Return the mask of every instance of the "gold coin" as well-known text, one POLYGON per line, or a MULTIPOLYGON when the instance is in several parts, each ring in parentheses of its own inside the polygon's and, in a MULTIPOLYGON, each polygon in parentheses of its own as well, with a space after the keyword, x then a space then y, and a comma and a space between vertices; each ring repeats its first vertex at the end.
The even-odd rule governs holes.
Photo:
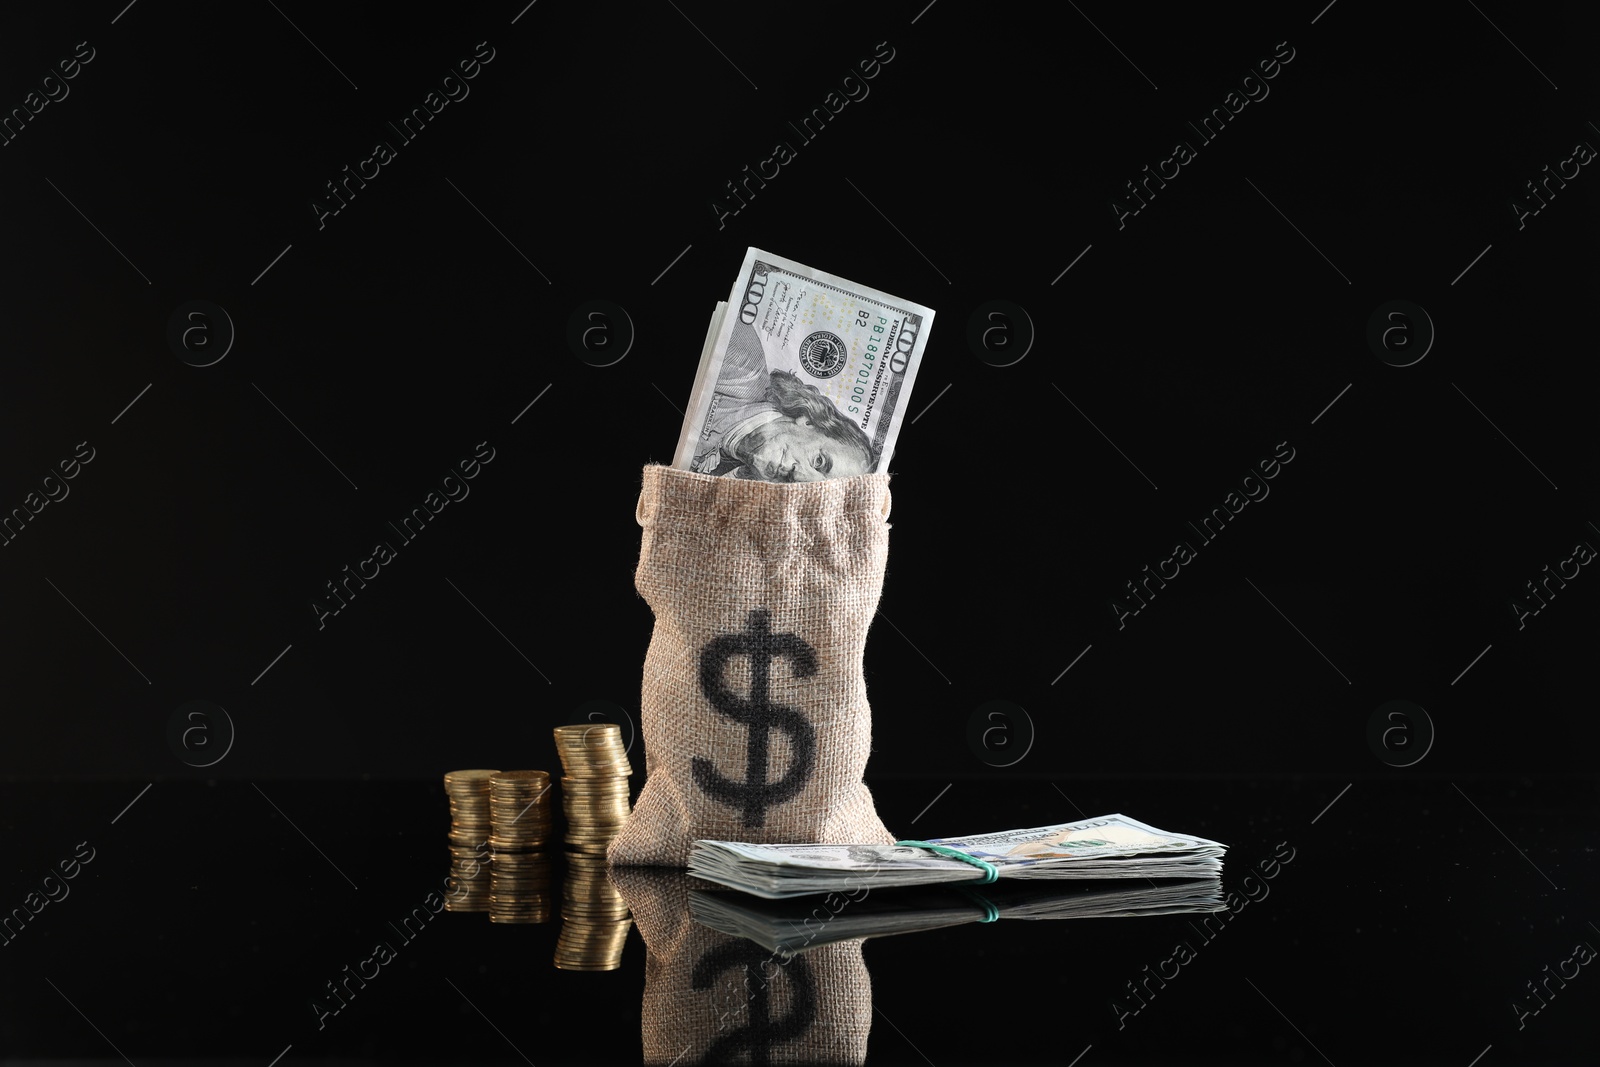
POLYGON ((496 770, 482 769, 470 769, 450 772, 444 775, 444 785, 447 791, 458 788, 472 790, 487 789, 489 781, 492 777, 500 772, 496 770))
POLYGON ((582 743, 584 739, 592 736, 613 737, 620 741, 620 726, 613 723, 590 723, 558 726, 553 729, 553 735, 558 743, 582 743))
POLYGON ((495 771, 491 779, 491 785, 529 782, 542 784, 549 781, 549 772, 542 770, 495 771))

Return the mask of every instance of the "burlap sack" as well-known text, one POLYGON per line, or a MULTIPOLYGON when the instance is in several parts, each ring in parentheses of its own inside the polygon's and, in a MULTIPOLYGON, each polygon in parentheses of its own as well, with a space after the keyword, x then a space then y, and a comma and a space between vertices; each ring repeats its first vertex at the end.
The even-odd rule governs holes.
POLYGON ((891 843, 862 778, 870 749, 870 714, 862 668, 865 641, 881 592, 888 548, 889 474, 875 474, 803 483, 776 483, 720 477, 654 465, 646 466, 635 518, 644 529, 635 586, 652 608, 656 620, 644 667, 641 716, 648 776, 634 809, 606 854, 613 864, 686 866, 692 840, 713 839, 768 843, 891 843))
POLYGON ((647 950, 642 1015, 643 1062, 647 1065, 737 1063, 760 1064, 864 1064, 872 1018, 871 983, 862 955, 862 938, 824 945, 790 957, 774 955, 753 942, 709 929, 690 918, 687 887, 699 884, 680 871, 621 866, 608 872, 629 906, 647 950))

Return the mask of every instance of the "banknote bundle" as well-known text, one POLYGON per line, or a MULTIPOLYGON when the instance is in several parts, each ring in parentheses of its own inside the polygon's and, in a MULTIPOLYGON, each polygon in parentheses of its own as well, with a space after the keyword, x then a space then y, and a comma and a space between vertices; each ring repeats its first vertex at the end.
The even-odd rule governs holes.
POLYGON ((749 248, 727 301, 716 304, 672 465, 685 470, 773 482, 809 481, 887 471, 934 316, 932 309, 755 248, 749 248))
POLYGON ((1119 813, 1081 821, 1021 830, 894 844, 769 844, 697 839, 691 850, 688 869, 693 876, 769 899, 879 887, 988 882, 998 879, 1195 878, 1220 875, 1226 846, 1207 839, 1160 830, 1119 813))
POLYGON ((752 940, 770 951, 784 954, 806 951, 837 941, 911 933, 995 919, 1040 920, 1142 917, 1160 915, 1215 912, 1226 908, 1220 877, 1159 882, 1085 882, 1068 887, 1022 883, 971 888, 964 884, 888 889, 881 892, 844 893, 824 911, 812 897, 774 901, 726 891, 690 890, 689 899, 693 919, 713 929, 752 940))

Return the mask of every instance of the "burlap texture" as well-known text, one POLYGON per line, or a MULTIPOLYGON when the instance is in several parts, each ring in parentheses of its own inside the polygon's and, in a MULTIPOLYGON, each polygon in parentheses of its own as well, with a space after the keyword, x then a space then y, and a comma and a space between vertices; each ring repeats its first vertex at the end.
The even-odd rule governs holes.
POLYGON ((753 942, 710 929, 691 919, 687 888, 703 884, 676 870, 619 866, 608 872, 627 902, 647 950, 642 1015, 643 1062, 647 1065, 718 1063, 779 1064, 864 1064, 872 1018, 871 983, 862 955, 862 938, 827 944, 788 958, 773 954, 753 942))
POLYGON ((871 718, 863 673, 864 644, 881 592, 888 550, 889 474, 800 483, 776 483, 712 476, 653 464, 646 467, 635 517, 644 530, 635 584, 656 617, 644 668, 640 723, 646 747, 646 783, 626 823, 607 851, 611 863, 685 867, 693 840, 840 844, 893 842, 862 779, 870 750, 871 718))

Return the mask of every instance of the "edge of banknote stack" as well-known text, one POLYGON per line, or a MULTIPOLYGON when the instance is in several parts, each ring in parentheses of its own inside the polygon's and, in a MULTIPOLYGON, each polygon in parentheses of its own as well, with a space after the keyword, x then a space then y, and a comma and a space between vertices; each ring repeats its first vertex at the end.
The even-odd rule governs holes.
POLYGON ((1119 813, 1073 823, 889 845, 758 844, 700 839, 691 847, 689 875, 772 900, 860 888, 881 888, 951 884, 985 884, 1003 879, 1177 879, 1220 878, 1227 846, 1205 838, 1160 830, 1119 813))

